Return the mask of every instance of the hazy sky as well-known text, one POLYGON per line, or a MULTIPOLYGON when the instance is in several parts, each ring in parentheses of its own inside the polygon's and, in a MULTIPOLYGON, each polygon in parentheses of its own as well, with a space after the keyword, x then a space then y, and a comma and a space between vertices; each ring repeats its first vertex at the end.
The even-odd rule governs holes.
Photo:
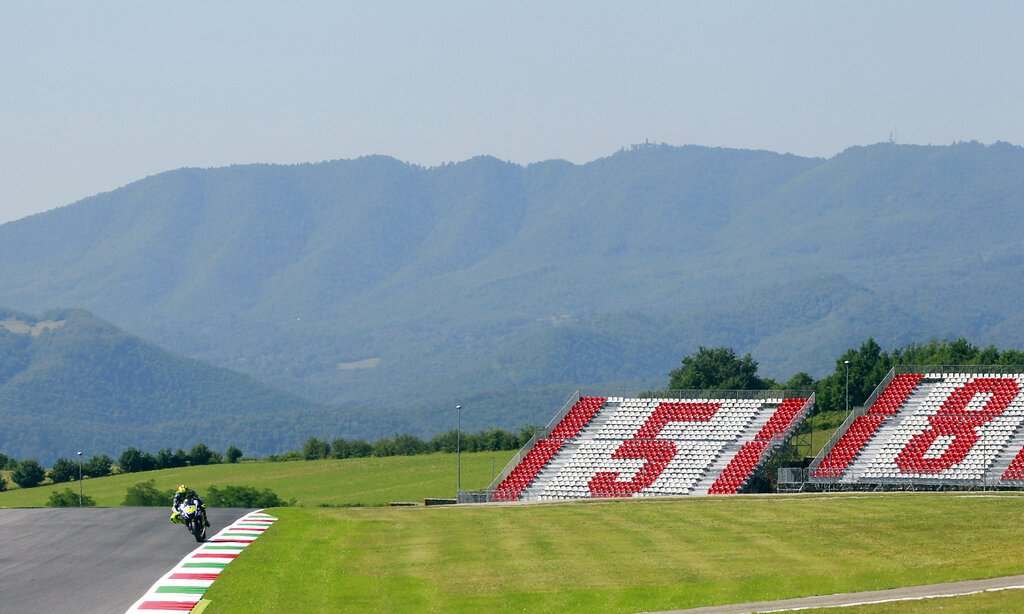
POLYGON ((255 162, 293 163, 382 154, 429 166, 485 153, 523 164, 558 157, 581 163, 614 153, 621 146, 644 141, 759 149, 829 157, 848 147, 887 140, 895 128, 899 142, 945 144, 960 140, 1024 142, 1024 3, 1002 2, 529 2, 217 2, 0 2, 0 222, 63 205, 167 169, 255 162))

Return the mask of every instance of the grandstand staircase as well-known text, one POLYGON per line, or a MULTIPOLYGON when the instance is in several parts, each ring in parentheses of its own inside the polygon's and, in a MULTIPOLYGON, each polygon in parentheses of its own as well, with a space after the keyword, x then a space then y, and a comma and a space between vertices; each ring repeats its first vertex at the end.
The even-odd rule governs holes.
POLYGON ((745 442, 753 440, 764 425, 764 420, 751 422, 743 432, 739 441, 730 442, 723 448, 698 482, 693 487, 691 494, 700 495, 708 495, 710 488, 714 485, 718 478, 739 452, 745 442))
POLYGON ((907 419, 915 414, 928 396, 934 391, 938 384, 933 382, 922 382, 917 385, 914 395, 905 400, 899 413, 884 422, 877 430, 874 437, 863 446, 858 454, 849 465, 841 481, 846 482, 854 482, 862 478, 864 474, 873 464, 888 442, 900 428, 907 419))
MULTIPOLYGON (((995 482, 999 480, 1005 473, 1016 456, 1024 447, 1024 424, 1019 426, 1007 445, 996 458, 989 469, 990 481, 995 482)), ((1024 485, 1020 480, 1006 480, 1016 485, 1024 485)))
POLYGON ((537 475, 533 482, 522 493, 520 497, 523 500, 536 500, 540 498, 554 477, 558 475, 585 442, 593 439, 619 407, 621 403, 609 401, 605 403, 585 427, 579 432, 576 438, 567 441, 537 475))

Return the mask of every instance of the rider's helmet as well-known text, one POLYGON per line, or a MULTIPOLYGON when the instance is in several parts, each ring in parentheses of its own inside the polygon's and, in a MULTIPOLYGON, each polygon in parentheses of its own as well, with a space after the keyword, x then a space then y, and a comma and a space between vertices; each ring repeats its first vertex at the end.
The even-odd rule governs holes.
POLYGON ((186 484, 180 484, 177 489, 177 493, 181 494, 185 494, 188 492, 188 488, 186 484))

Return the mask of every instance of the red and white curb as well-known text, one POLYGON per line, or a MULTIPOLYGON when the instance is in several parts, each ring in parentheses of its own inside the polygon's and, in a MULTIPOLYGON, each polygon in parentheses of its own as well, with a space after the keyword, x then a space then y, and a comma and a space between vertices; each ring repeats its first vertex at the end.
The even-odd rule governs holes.
POLYGON ((189 554, 150 588, 145 595, 127 610, 126 614, 141 612, 149 614, 191 612, 220 573, 238 554, 267 530, 278 519, 259 510, 245 515, 215 535, 189 554))

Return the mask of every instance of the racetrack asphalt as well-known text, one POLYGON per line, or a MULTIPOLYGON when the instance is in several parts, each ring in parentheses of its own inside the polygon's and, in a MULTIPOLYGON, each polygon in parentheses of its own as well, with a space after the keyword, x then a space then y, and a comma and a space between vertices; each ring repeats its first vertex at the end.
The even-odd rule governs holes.
MULTIPOLYGON (((123 613, 180 560, 198 546, 185 527, 169 522, 169 506, 156 508, 68 508, 0 509, 0 613, 40 613, 113 614, 123 613)), ((210 508, 210 536, 251 510, 210 508)))

